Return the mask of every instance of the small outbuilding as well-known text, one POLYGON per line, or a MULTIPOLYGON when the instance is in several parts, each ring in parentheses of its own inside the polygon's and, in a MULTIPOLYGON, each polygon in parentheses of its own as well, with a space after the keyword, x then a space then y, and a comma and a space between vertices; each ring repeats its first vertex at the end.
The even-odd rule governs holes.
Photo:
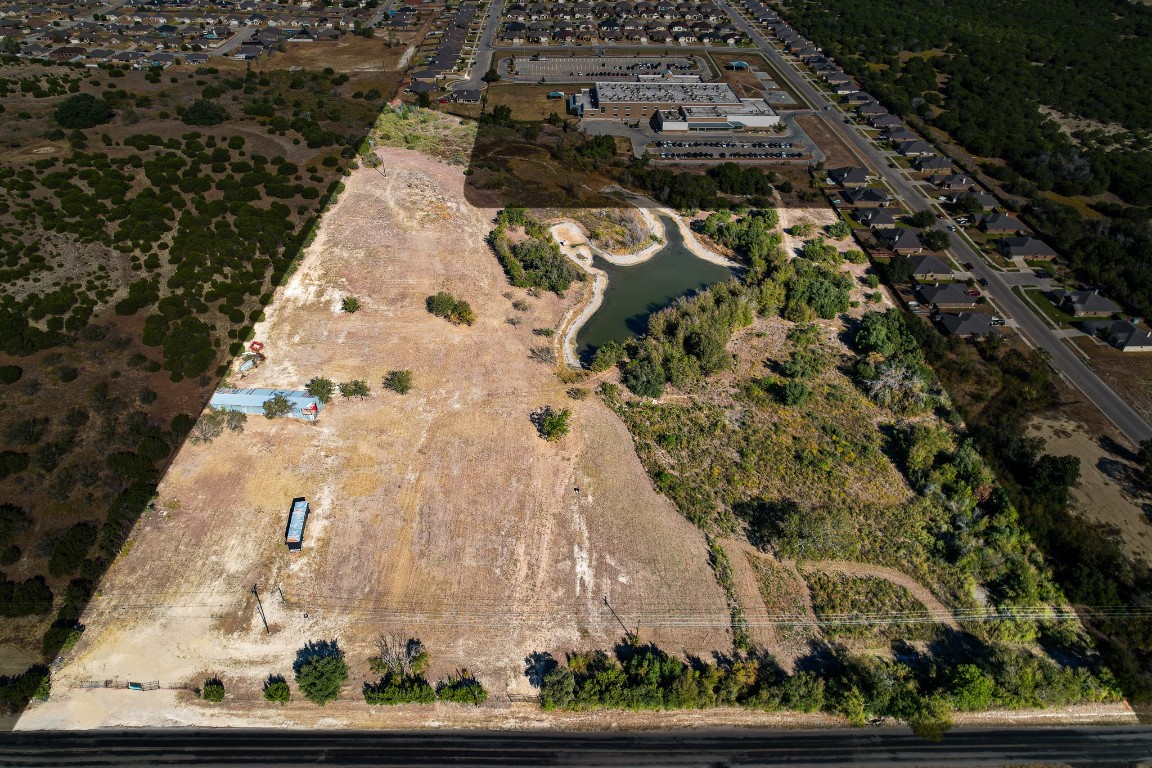
POLYGON ((318 398, 303 390, 282 390, 250 388, 247 389, 219 389, 213 395, 209 404, 212 408, 258 415, 264 415, 264 403, 279 395, 284 396, 292 406, 287 417, 314 421, 323 405, 318 398))
POLYGON ((296 497, 292 502, 285 533, 285 543, 290 551, 297 551, 302 550, 303 536, 306 523, 310 510, 309 505, 305 497, 296 497))

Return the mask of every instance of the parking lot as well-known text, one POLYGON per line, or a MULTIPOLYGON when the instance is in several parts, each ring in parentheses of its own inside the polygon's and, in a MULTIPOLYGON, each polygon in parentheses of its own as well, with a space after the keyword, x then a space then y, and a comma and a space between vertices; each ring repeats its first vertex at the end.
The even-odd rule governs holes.
POLYGON ((695 74, 706 80, 711 79, 711 73, 705 62, 697 57, 685 56, 620 57, 606 56, 564 56, 552 57, 541 55, 539 59, 529 56, 520 56, 501 60, 499 74, 510 79, 534 82, 562 82, 618 79, 627 81, 644 74, 654 75, 669 70, 676 74, 695 74), (511 64, 514 60, 516 69, 511 72, 511 64))
POLYGON ((654 143, 652 154, 662 159, 706 159, 710 158, 729 159, 797 159, 805 157, 805 153, 797 150, 793 142, 773 142, 724 139, 709 141, 694 140, 684 141, 663 140, 654 143))

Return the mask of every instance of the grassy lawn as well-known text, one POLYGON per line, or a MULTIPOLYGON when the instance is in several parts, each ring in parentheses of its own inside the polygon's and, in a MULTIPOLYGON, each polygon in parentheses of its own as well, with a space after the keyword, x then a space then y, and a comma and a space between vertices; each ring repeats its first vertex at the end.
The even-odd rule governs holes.
POLYGON ((1075 322, 1074 318, 1057 308, 1047 296, 1045 290, 1037 288, 1022 288, 1015 285, 1012 290, 1027 301, 1029 300, 1043 315, 1053 322, 1062 325, 1070 325, 1075 322))
POLYGON ((566 103, 564 99, 548 100, 547 93, 554 91, 562 91, 566 94, 576 92, 585 87, 590 87, 591 83, 567 83, 550 85, 499 83, 489 87, 487 91, 487 108, 490 112, 496 105, 507 105, 512 109, 512 119, 522 121, 540 121, 546 119, 550 113, 555 112, 562 117, 566 114, 566 103))

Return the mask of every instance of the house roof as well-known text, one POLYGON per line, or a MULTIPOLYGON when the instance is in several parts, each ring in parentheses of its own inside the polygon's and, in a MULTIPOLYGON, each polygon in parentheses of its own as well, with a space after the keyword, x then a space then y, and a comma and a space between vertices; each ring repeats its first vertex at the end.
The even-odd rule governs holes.
POLYGON ((922 303, 940 306, 974 306, 976 302, 975 298, 967 295, 961 286, 954 283, 948 283, 940 285, 923 286, 916 292, 922 303))
POLYGON ((874 208, 860 211, 854 214, 856 219, 861 223, 870 227, 885 226, 889 226, 895 224, 896 218, 892 208, 874 208))
POLYGON ((868 182, 868 174, 865 169, 856 167, 843 167, 830 170, 827 174, 828 178, 834 183, 838 184, 851 183, 856 183, 863 184, 868 182))
POLYGON ((981 226, 988 230, 999 231, 1018 231, 1024 228, 1021 222, 1015 218, 1001 212, 997 211, 984 216, 981 220, 981 226))
POLYGON ((887 202, 889 199, 889 195, 881 190, 872 188, 862 188, 846 190, 842 193, 842 197, 851 204, 857 204, 865 202, 887 202))
POLYGON ((984 313, 959 312, 961 313, 941 313, 938 319, 939 324, 948 335, 967 336, 986 335, 994 332, 990 316, 984 313))
POLYGON ((1116 321, 1108 329, 1108 341, 1122 350, 1141 349, 1152 349, 1152 332, 1129 321, 1116 321))
POLYGON ((303 390, 281 390, 256 388, 246 389, 220 389, 215 392, 210 401, 210 406, 217 408, 262 408, 263 404, 277 395, 283 395, 292 405, 291 415, 300 416, 304 410, 318 411, 323 408, 323 403, 316 397, 303 390))
POLYGON ((1004 254, 1010 257, 1024 257, 1035 256, 1052 257, 1056 255, 1054 250, 1041 240, 1027 236, 1006 238, 1000 242, 1004 254))
POLYGON ((923 247, 921 239, 917 231, 901 227, 893 227, 876 230, 876 236, 893 249, 918 249, 923 247))
POLYGON ((1121 307, 1115 302, 1101 295, 1096 291, 1064 291, 1053 291, 1053 296, 1063 303, 1070 304, 1076 312, 1109 313, 1121 312, 1121 307))
POLYGON ((954 274, 950 266, 942 259, 936 256, 930 255, 916 256, 912 260, 912 275, 949 275, 954 274))

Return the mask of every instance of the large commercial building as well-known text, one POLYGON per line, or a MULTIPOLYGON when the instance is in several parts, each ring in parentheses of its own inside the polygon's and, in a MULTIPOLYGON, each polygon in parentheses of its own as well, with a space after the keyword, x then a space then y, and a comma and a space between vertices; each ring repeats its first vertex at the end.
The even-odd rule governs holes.
POLYGON ((648 120, 656 130, 671 131, 732 130, 742 128, 770 127, 779 123, 780 118, 763 99, 741 99, 727 83, 705 83, 675 76, 665 76, 661 78, 645 78, 632 82, 596 82, 593 87, 571 95, 568 107, 573 114, 586 119, 648 120))

